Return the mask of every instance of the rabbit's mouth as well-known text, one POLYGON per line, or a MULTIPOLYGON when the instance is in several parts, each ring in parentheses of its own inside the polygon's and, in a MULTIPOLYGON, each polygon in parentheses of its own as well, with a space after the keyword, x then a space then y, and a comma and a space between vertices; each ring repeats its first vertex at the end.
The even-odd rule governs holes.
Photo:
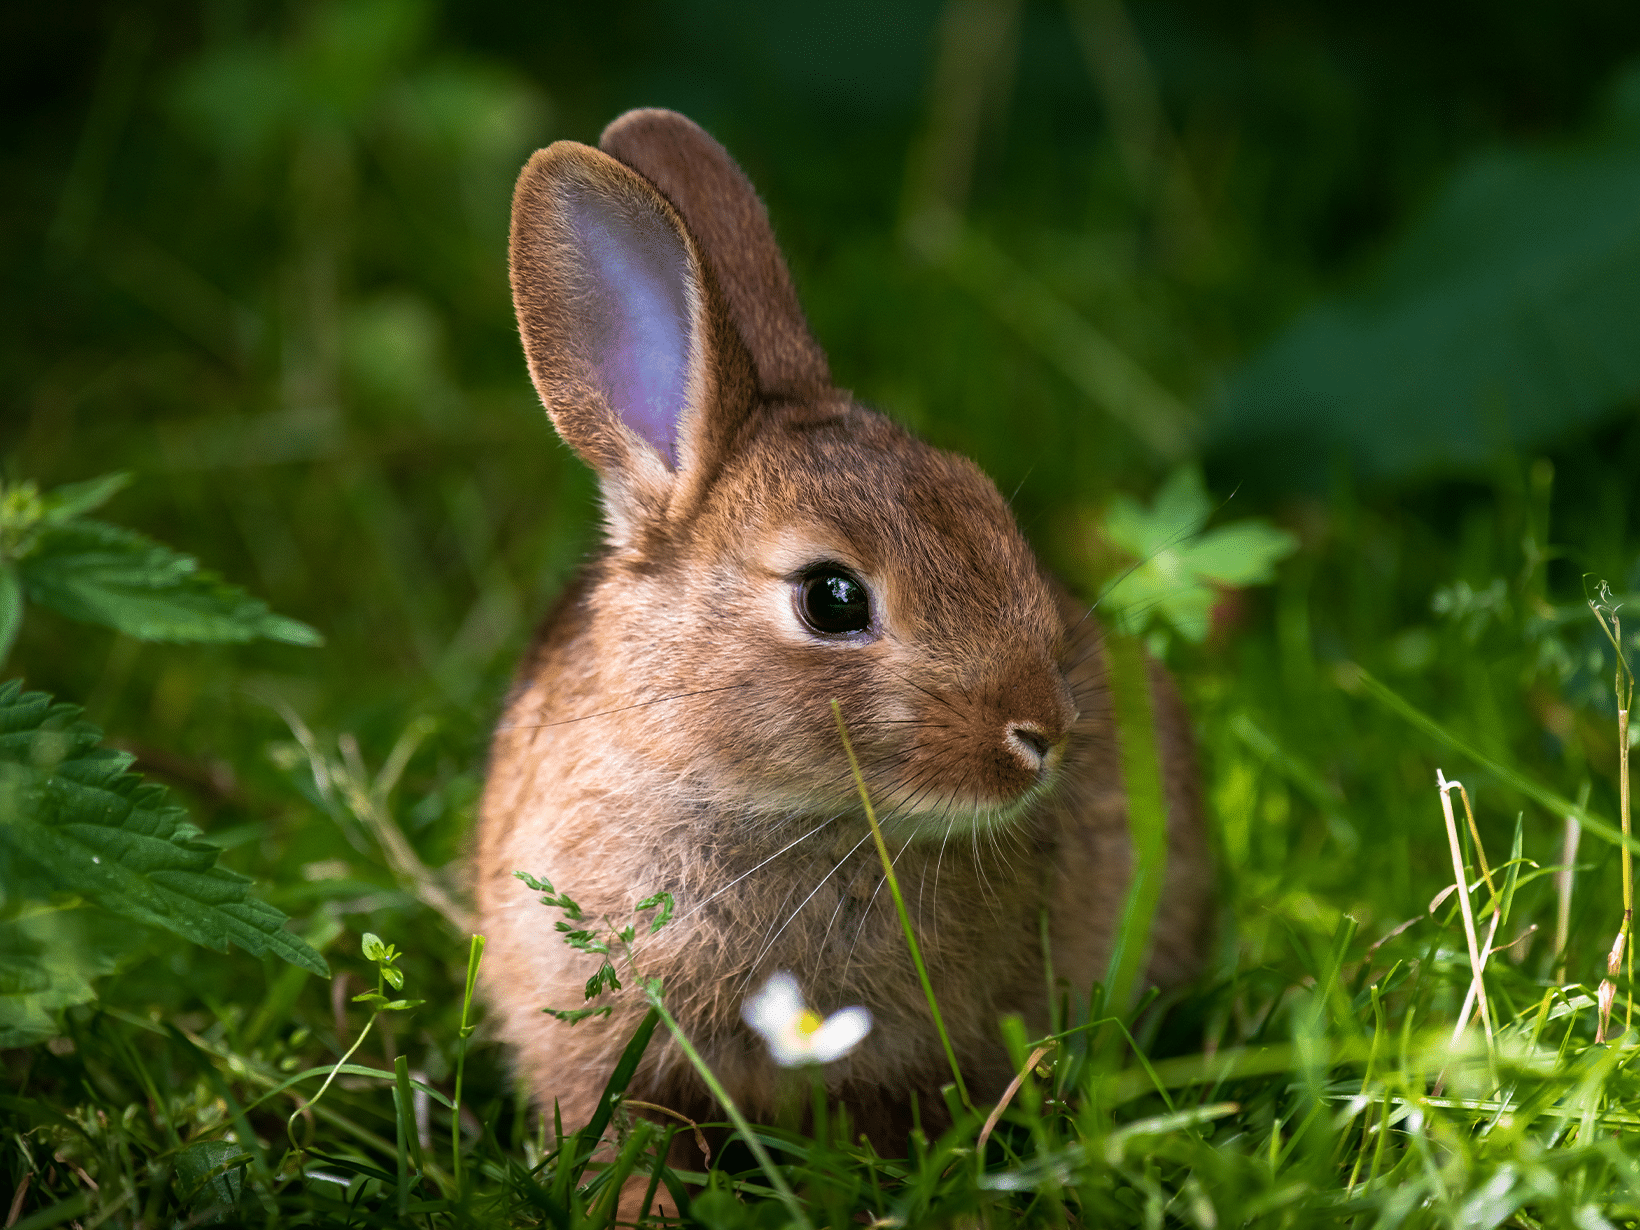
POLYGON ((1052 793, 1059 777, 1059 765, 1057 757, 1054 764, 1045 770, 1034 784, 1010 801, 986 802, 960 798, 932 799, 926 796, 906 800, 904 805, 896 806, 891 798, 878 805, 885 834, 918 843, 943 843, 952 839, 999 833, 1020 823, 1044 799, 1052 793))

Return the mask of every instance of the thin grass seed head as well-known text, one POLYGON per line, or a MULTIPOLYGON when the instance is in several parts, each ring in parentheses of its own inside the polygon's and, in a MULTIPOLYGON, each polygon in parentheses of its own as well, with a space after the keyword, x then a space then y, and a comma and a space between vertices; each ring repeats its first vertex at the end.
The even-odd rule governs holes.
POLYGON ((851 1006, 825 1017, 806 1005, 795 978, 789 972, 781 971, 773 975, 759 992, 744 1003, 742 1017, 766 1042, 776 1063, 787 1068, 813 1064, 823 1064, 847 1056, 872 1029, 872 1015, 865 1007, 851 1006))

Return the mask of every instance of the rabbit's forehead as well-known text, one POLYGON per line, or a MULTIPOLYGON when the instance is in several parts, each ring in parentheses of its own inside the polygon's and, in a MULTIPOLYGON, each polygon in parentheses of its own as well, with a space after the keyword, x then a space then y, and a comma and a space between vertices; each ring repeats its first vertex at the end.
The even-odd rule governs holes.
POLYGON ((884 440, 806 440, 801 464, 782 454, 757 458, 724 490, 719 520, 724 537, 752 570, 787 577, 822 561, 847 565, 877 584, 902 613, 941 623, 950 618, 972 623, 976 605, 997 616, 1007 611, 1045 615, 1056 608, 1034 557, 995 486, 971 462, 910 439, 896 431, 884 440))

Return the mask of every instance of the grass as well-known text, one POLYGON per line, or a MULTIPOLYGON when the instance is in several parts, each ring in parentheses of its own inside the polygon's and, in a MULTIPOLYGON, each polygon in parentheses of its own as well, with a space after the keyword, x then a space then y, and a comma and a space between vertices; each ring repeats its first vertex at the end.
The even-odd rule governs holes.
MULTIPOLYGON (((332 993, 304 970, 202 955, 178 969, 201 994, 167 1009, 140 968, 105 985, 101 1003, 68 1011, 60 1040, 8 1056, 5 1155, 19 1225, 175 1223, 607 1225, 624 1175, 649 1175, 697 1225, 782 1225, 797 1219, 777 1190, 787 1184, 811 1224, 1126 1224, 1617 1225, 1640 1210, 1633 1038, 1624 1028, 1628 980, 1605 961, 1609 938, 1623 926, 1621 830, 1602 809, 1617 802, 1618 771, 1566 773, 1614 748, 1615 721, 1584 724, 1585 758, 1533 739, 1528 712, 1545 681, 1529 664, 1573 661, 1602 634, 1586 608, 1496 604, 1484 628, 1465 609, 1426 627, 1435 649, 1411 672, 1393 635, 1367 646, 1394 684, 1353 663, 1313 670, 1301 691, 1280 667, 1281 593, 1271 618, 1253 618, 1232 642, 1172 646, 1198 719, 1223 879, 1219 952, 1209 977, 1143 1012, 1110 1014, 1099 988, 1086 1000, 1062 987, 1062 1031, 1044 1039, 1002 1022, 1021 1079, 1004 1106, 967 1106, 952 1088, 953 1128, 936 1140, 913 1134, 907 1159, 882 1158, 850 1139, 834 1107, 818 1140, 772 1126, 750 1129, 779 1175, 732 1145, 703 1173, 673 1173, 659 1163, 676 1130, 617 1114, 588 1134, 534 1115, 509 1088, 501 1055, 472 1032, 471 972, 478 958, 400 863, 397 887, 357 884, 308 914, 308 935, 339 974, 332 993), (1552 952, 1562 813, 1589 817, 1572 891, 1569 952, 1552 952), (1444 820, 1436 772, 1464 778, 1475 817, 1444 820), (1464 1027, 1475 949, 1488 943, 1479 1019, 1464 1027), (1599 1044, 1601 976, 1618 992, 1607 1041, 1599 1044), (384 952, 351 921, 361 911, 407 954, 384 952), (404 964, 403 991, 362 972, 404 964), (1481 752, 1491 718, 1504 724, 1501 754, 1481 752), (1387 869, 1403 850, 1410 910, 1387 869), (593 1149, 606 1127, 616 1135, 613 1158, 593 1149), (1490 712, 1466 689, 1490 681, 1490 712), (427 1002, 389 1012, 388 995, 427 1002), (1457 862, 1470 892, 1449 892, 1457 862), (1524 734, 1537 758, 1512 751, 1524 734)), ((386 790, 315 788, 317 777, 363 754, 324 759, 318 736, 302 734, 312 753, 286 762, 329 817, 333 852, 407 821, 386 790)), ((1360 566, 1349 545, 1311 560, 1315 576, 1360 566)), ((1543 579, 1517 572, 1514 592, 1530 594, 1543 579)))
MULTIPOLYGON (((587 139, 618 105, 576 75, 617 79, 628 50, 590 51, 560 75, 460 44, 449 12, 356 2, 180 33, 132 19, 113 25, 56 137, 16 154, 15 234, 37 238, 5 337, 4 475, 51 487, 122 468, 138 476, 105 513, 185 551, 327 637, 327 646, 167 647, 29 613, 6 671, 74 702, 182 798, 210 843, 329 960, 334 979, 237 951, 223 955, 78 908, 59 913, 119 957, 49 1042, 0 1052, 0 1223, 12 1225, 604 1225, 625 1174, 705 1227, 796 1221, 753 1148, 730 1144, 699 1174, 659 1166, 682 1122, 557 1123, 522 1100, 475 1004, 462 868, 492 715, 530 629, 595 538, 591 481, 554 442, 521 372, 501 264, 507 184, 529 147, 561 135, 587 139), (241 105, 256 82, 282 83, 267 110, 241 105), (325 66, 356 64, 343 90, 325 66)), ((1594 1226, 1640 1221, 1639 1099, 1628 999, 1628 814, 1614 653, 1633 646, 1587 608, 1601 577, 1628 603, 1640 586, 1632 491, 1640 431, 1621 422, 1459 475, 1365 480, 1346 462, 1244 488, 1232 453, 1207 456, 1220 521, 1270 516, 1300 543, 1269 584, 1219 591, 1205 638, 1156 637, 1194 718, 1219 885, 1215 946, 1201 981, 1126 1012, 1127 960, 1101 989, 1062 989, 1053 1037, 1000 1022, 1020 1078, 1005 1106, 952 1104, 953 1128, 887 1159, 856 1142, 834 1112, 818 1135, 751 1129, 808 1220, 818 1225, 1594 1226), (1463 782, 1475 816, 1445 815, 1436 773, 1463 782)), ((1456 156, 1439 115, 1492 113, 1407 94, 1386 133, 1321 104, 1341 91, 1322 42, 1247 47, 1180 16, 1169 37, 1185 65, 1226 64, 1273 94, 1231 117, 1163 80, 1177 125, 1147 155, 1179 192, 1137 191, 1113 136, 1054 137, 1065 71, 1047 16, 1025 7, 1014 119, 987 113, 966 137, 910 103, 855 143, 831 144, 795 94, 711 117, 765 185, 815 322, 845 383, 995 473, 1043 556, 1076 590, 1093 596, 1129 561, 1104 530, 1114 497, 1144 494, 1201 444, 1189 419, 1217 374, 1379 235, 1321 207, 1363 186, 1413 201, 1429 188, 1426 160, 1456 156), (910 183, 904 136, 926 127, 929 177, 910 183)), ((1479 50, 1505 37, 1484 22, 1438 73, 1480 91, 1479 50)), ((1008 30, 979 31, 980 81, 1007 79, 1008 30)), ((1543 124, 1574 124, 1583 95, 1549 93, 1543 124)), ((1563 63, 1614 63, 1621 39, 1602 44, 1563 63)))

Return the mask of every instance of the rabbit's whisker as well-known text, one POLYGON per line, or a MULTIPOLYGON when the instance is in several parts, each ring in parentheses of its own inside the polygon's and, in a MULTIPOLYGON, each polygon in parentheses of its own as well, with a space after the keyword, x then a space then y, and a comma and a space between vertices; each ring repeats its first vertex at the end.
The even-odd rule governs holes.
POLYGON ((840 817, 841 813, 837 813, 810 829, 788 844, 755 865, 677 917, 680 922, 690 917, 732 889, 744 880, 811 837, 820 832, 840 817))
POLYGON ((910 687, 949 709, 959 717, 963 716, 961 711, 947 698, 917 682, 905 673, 895 670, 885 664, 884 669, 910 687))
POLYGON ((857 904, 859 899, 855 889, 864 876, 875 874, 879 864, 877 858, 869 856, 858 861, 851 871, 847 887, 839 893, 837 903, 823 933, 819 949, 823 951, 838 920, 851 901, 857 904))
POLYGON ((938 899, 939 886, 944 860, 951 835, 955 829, 955 823, 954 819, 948 819, 945 828, 935 862, 934 898, 938 899))
POLYGON ((831 877, 846 864, 849 858, 872 837, 868 831, 820 880, 809 894, 787 917, 778 930, 768 937, 757 954, 749 964, 740 989, 742 993, 748 988, 762 960, 771 950, 780 937, 831 877))
POLYGON ((1229 504, 1239 490, 1239 484, 1216 508, 1195 522, 1180 526, 1169 539, 1158 546, 1156 550, 1142 559, 1137 559, 1103 587, 1093 603, 1087 607, 1078 623, 1068 630, 1071 635, 1092 615, 1097 608, 1127 577, 1168 550, 1199 534, 1216 514, 1229 504))
MULTIPOLYGON (((871 911, 887 882, 887 875, 880 875, 870 897, 865 904, 862 913, 862 918, 869 917, 871 911)), ((862 927, 856 934, 853 942, 850 946, 848 955, 843 964, 840 979, 846 980, 847 972, 851 964, 864 928, 862 927)), ((912 843, 906 840, 893 855, 890 860, 891 867, 898 868, 899 861, 910 848, 912 843)))
POLYGON ((868 719, 856 721, 853 725, 860 727, 888 725, 903 725, 919 728, 946 730, 953 729, 949 725, 928 721, 924 719, 868 719))
POLYGON ((987 876, 979 843, 980 831, 978 827, 970 828, 970 833, 975 869, 978 879, 978 885, 982 899, 988 899, 989 908, 994 912, 1000 907, 1000 901, 987 876))

